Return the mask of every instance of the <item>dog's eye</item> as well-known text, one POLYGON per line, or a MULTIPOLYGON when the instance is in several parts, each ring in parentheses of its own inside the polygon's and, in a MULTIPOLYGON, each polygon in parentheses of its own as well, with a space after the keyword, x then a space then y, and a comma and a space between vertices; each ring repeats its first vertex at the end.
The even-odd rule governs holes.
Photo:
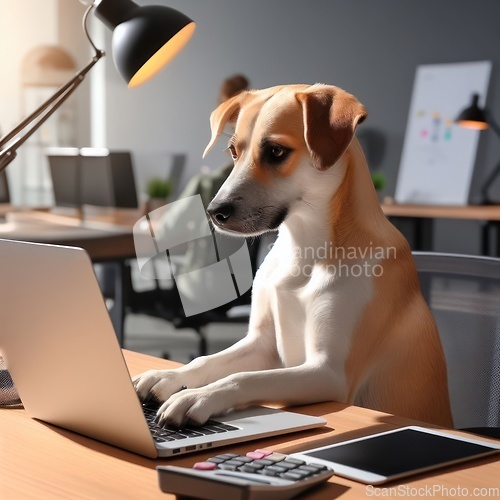
POLYGON ((233 160, 235 160, 237 159, 237 155, 236 150, 234 146, 235 145, 229 145, 228 148, 227 148, 233 160))
POLYGON ((264 163, 271 165, 278 165, 285 161, 289 154, 292 150, 278 144, 263 141, 261 148, 262 148, 261 159, 264 163))
POLYGON ((272 156, 277 159, 283 158, 285 156, 286 152, 286 151, 283 147, 279 146, 273 146, 270 151, 272 156))

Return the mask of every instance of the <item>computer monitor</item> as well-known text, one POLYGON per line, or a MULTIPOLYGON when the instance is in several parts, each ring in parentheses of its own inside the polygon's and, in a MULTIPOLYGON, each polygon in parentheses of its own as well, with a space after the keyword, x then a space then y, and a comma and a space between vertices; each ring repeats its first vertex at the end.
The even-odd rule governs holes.
POLYGON ((83 148, 80 152, 82 199, 84 204, 107 207, 126 208, 137 208, 138 204, 134 173, 132 163, 131 152, 125 151, 121 152, 95 149, 96 148, 83 148))
POLYGON ((50 172, 52 180, 55 203, 57 207, 67 207, 76 208, 81 206, 79 182, 79 167, 80 157, 78 148, 50 148, 47 152, 48 156, 50 172))
POLYGON ((1 172, 0 173, 0 203, 10 203, 10 196, 8 183, 7 176, 5 170, 1 172))
POLYGON ((127 208, 137 208, 138 204, 134 173, 130 152, 110 151, 106 149, 83 148, 75 154, 72 148, 52 148, 48 152, 48 156, 54 191, 56 206, 71 207, 78 207, 85 204, 104 207, 127 208))

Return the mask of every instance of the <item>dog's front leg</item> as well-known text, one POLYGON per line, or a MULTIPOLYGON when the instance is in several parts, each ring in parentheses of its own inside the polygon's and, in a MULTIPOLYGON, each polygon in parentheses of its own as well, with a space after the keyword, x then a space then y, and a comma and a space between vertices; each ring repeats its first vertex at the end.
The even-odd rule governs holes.
POLYGON ((173 395, 159 408, 158 415, 162 424, 169 423, 175 425, 179 425, 188 420, 199 423, 203 423, 211 417, 222 414, 231 409, 243 408, 252 404, 268 402, 289 404, 305 404, 331 400, 338 400, 342 401, 345 396, 341 389, 341 385, 335 382, 336 377, 334 371, 322 364, 311 361, 295 367, 273 369, 262 371, 236 373, 200 388, 185 390, 173 395))
POLYGON ((133 382, 136 390, 141 400, 146 401, 152 397, 162 402, 185 387, 192 389, 204 386, 236 372, 243 371, 265 370, 279 366, 279 359, 274 338, 274 331, 270 326, 268 331, 262 328, 249 332, 247 336, 232 346, 216 354, 197 358, 185 366, 172 370, 150 370, 134 377, 133 382))

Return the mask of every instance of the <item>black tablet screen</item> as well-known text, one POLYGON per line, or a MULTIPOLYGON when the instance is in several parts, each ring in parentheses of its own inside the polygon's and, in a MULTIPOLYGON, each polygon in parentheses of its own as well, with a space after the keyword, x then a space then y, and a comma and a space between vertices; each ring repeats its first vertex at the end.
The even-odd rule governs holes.
POLYGON ((409 429, 400 431, 352 443, 336 446, 319 451, 303 453, 310 457, 322 459, 387 477, 395 475, 438 465, 449 462, 476 456, 492 450, 488 447, 409 429))

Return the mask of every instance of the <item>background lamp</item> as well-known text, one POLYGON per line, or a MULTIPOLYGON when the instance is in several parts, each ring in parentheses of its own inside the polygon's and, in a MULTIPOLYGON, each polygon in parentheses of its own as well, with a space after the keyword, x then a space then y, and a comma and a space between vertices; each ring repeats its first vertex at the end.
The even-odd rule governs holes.
MULTIPOLYGON (((479 94, 473 94, 471 104, 460 112, 456 120, 457 124, 466 128, 477 130, 484 130, 491 128, 500 138, 500 126, 496 123, 488 109, 479 107, 479 94)), ((489 188, 493 182, 500 173, 500 161, 495 168, 482 185, 481 187, 482 203, 485 204, 491 204, 496 203, 489 199, 488 192, 489 188)))
POLYGON ((109 28, 113 31, 112 49, 115 65, 130 87, 135 87, 147 81, 157 73, 179 53, 194 33, 196 23, 180 12, 166 6, 139 6, 131 0, 102 0, 91 5, 86 9, 82 23, 85 34, 94 51, 93 59, 51 97, 20 123, 10 132, 0 139, 0 173, 15 159, 17 151, 28 139, 67 99, 81 83, 89 71, 105 54, 93 44, 88 31, 87 20, 91 11, 95 8, 95 15, 109 28))

